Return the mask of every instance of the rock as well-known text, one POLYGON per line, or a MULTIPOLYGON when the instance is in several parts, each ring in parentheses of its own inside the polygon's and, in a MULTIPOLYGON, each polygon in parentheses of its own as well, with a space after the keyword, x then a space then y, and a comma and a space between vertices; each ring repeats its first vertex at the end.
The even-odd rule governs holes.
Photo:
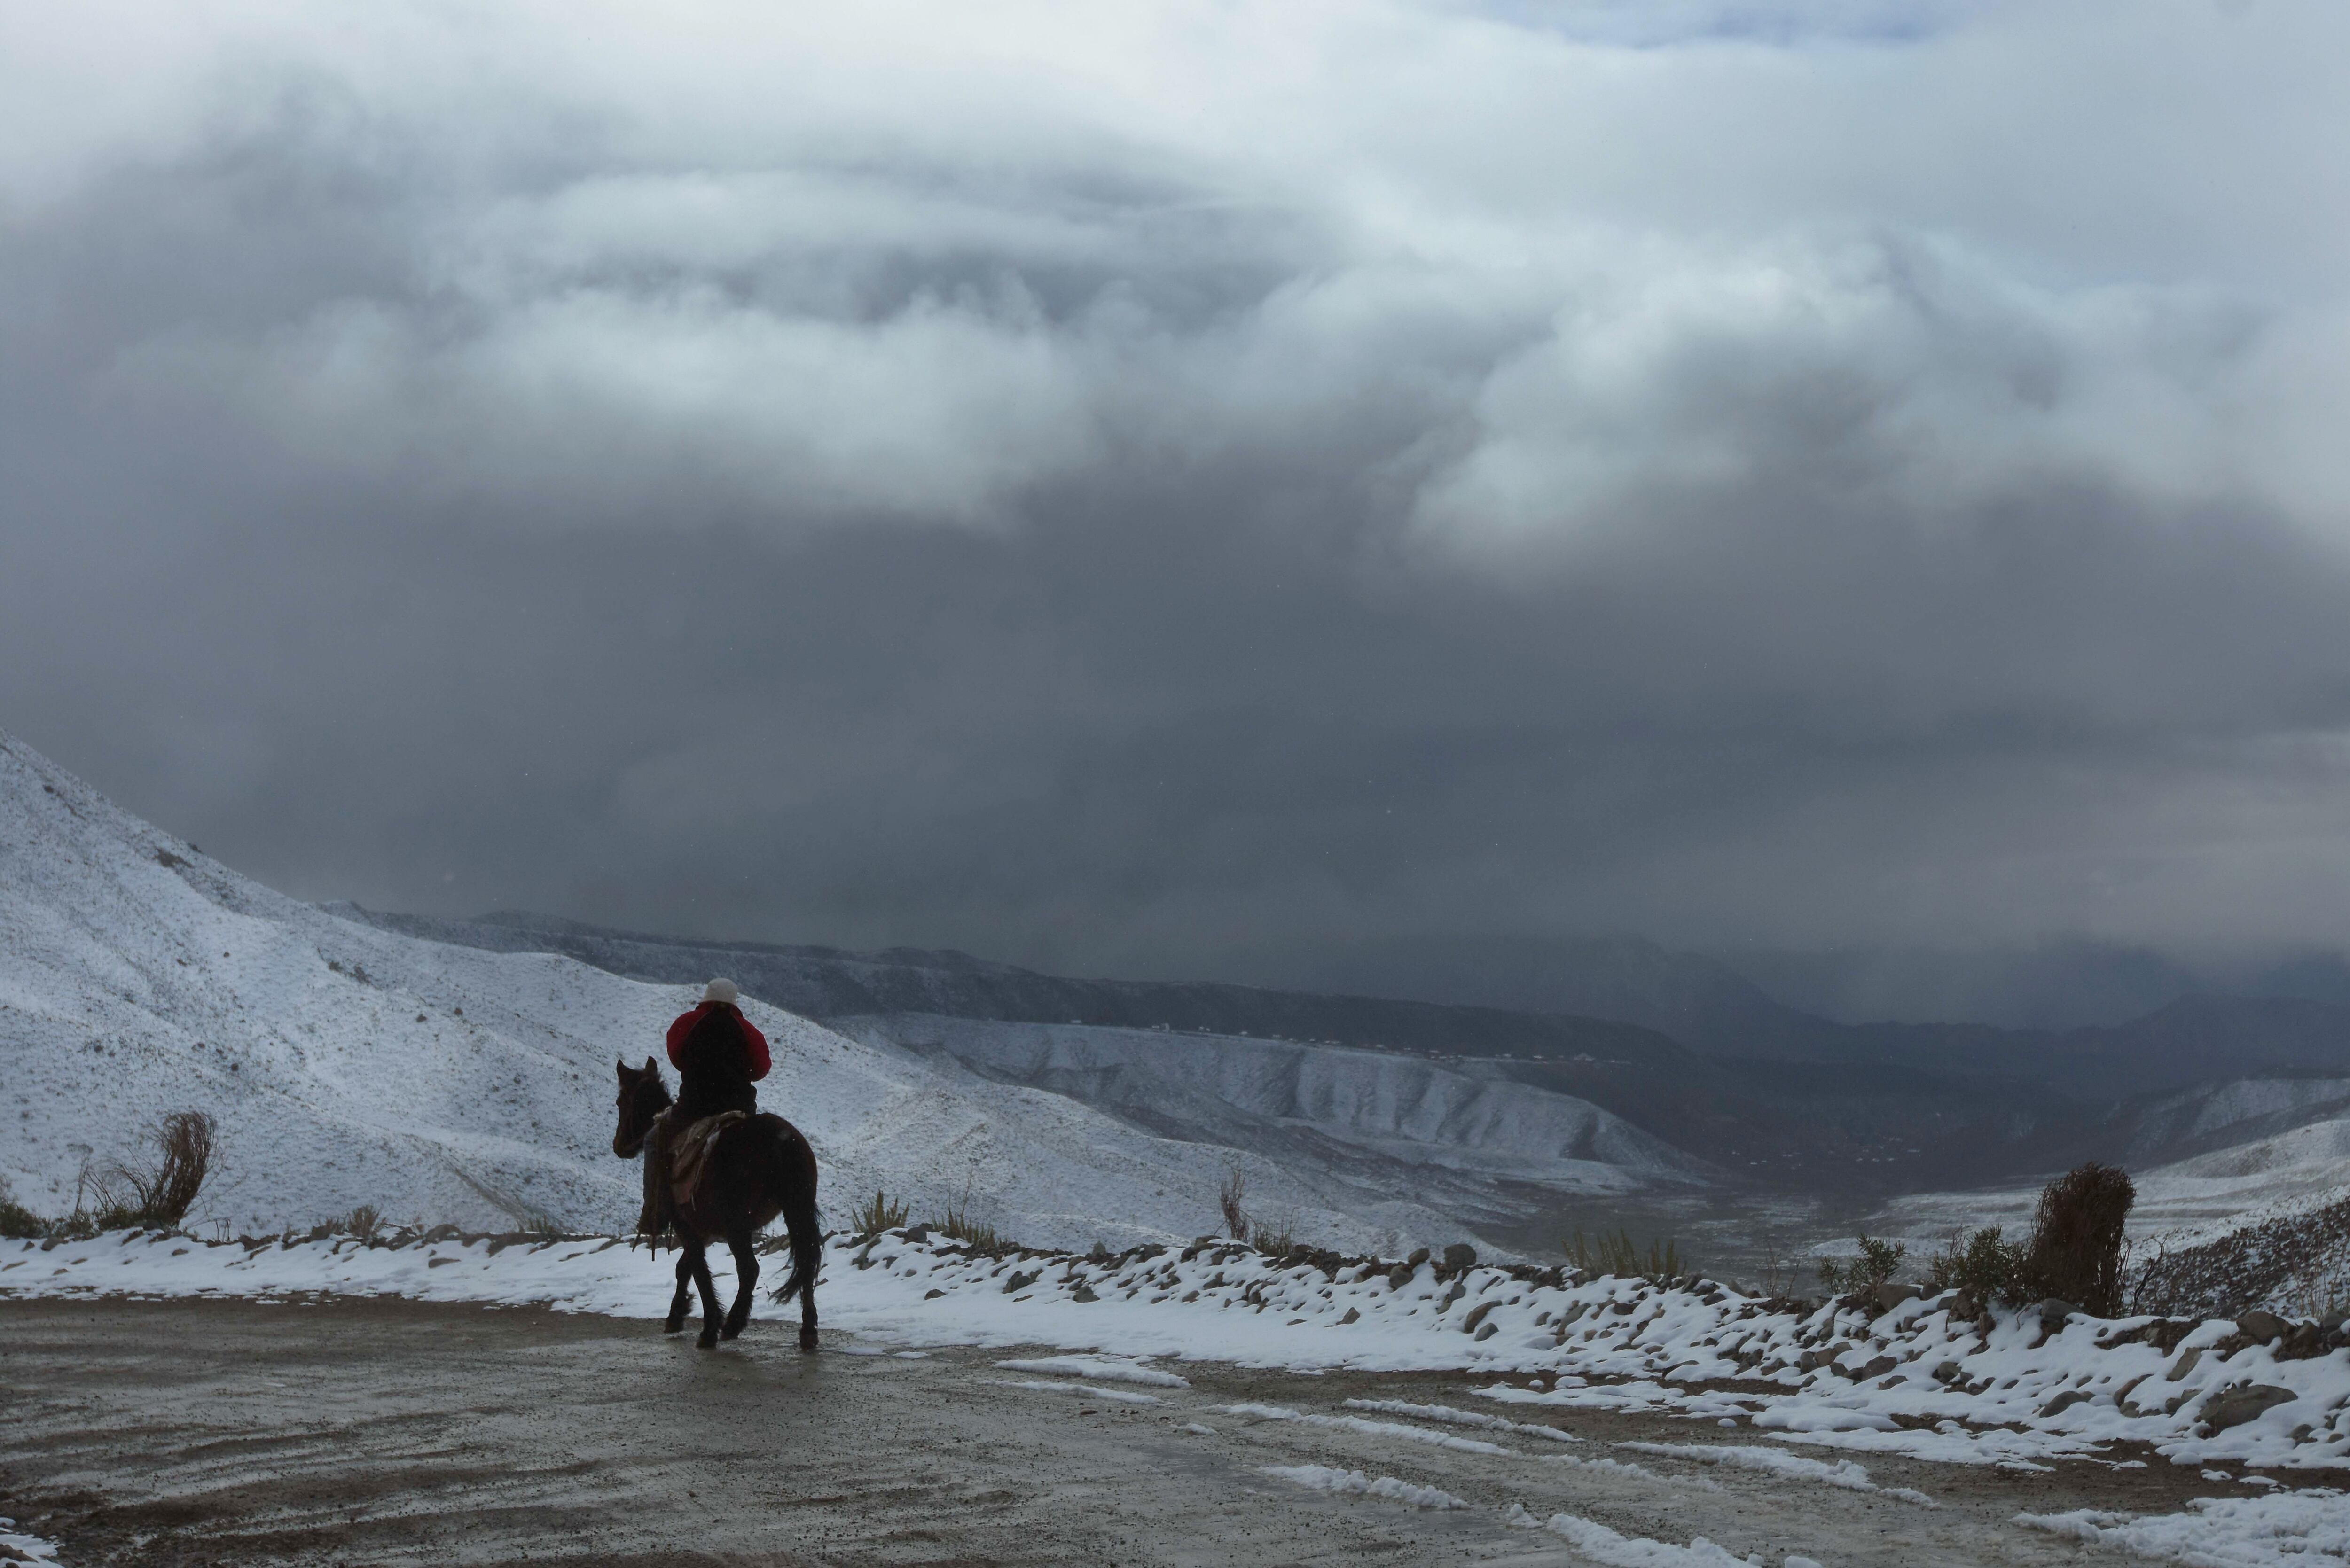
POLYGON ((1462 1324, 1462 1332, 1474 1332, 1485 1320, 1499 1303, 1490 1300, 1480 1303, 1465 1314, 1462 1324))
POLYGON ((1892 1311, 1907 1302, 1919 1298, 1923 1293, 1918 1286, 1887 1282, 1877 1286, 1874 1294, 1875 1305, 1880 1314, 1892 1311))
POLYGON ((1960 1380, 1963 1375, 1962 1369, 1956 1360, 1945 1359, 1934 1368, 1931 1376, 1939 1383, 1949 1384, 1960 1380))
POLYGON ((2068 1408, 2074 1405, 2086 1401, 2093 1397, 2086 1389, 2072 1388, 2059 1393, 2039 1409, 2038 1416, 2043 1418, 2052 1417, 2068 1408))
POLYGON ((1865 1365, 1857 1375, 1858 1380, 1866 1381, 1881 1377, 1896 1370, 1901 1364, 1898 1357, 1889 1355, 1880 1355, 1865 1365))
POLYGON ((1086 1283, 1080 1282, 1073 1293, 1072 1300, 1077 1303, 1090 1303, 1099 1300, 1098 1295, 1086 1283))
POLYGON ((1953 1293, 1949 1310, 1951 1323, 1980 1319, 1984 1314, 1986 1304, 1980 1295, 1970 1291, 1961 1290, 1953 1293))
POLYGON ((2257 1343, 2269 1343, 2289 1333, 2291 1325, 2276 1314, 2264 1310, 2256 1309, 2241 1314, 2236 1320, 2238 1331, 2257 1343))
POLYGON ((1387 1276, 1392 1289, 1399 1290, 1410 1282, 1416 1273, 1416 1266, 1409 1262, 1398 1264, 1387 1276))
POLYGON ((902 1240, 909 1243, 917 1244, 926 1242, 930 1240, 930 1231, 926 1225, 914 1225, 902 1231, 902 1240))
POLYGON ((1034 1285, 1041 1276, 1041 1271, 1031 1272, 1014 1272, 1007 1279, 1003 1293, 1014 1294, 1034 1285))
POLYGON ((2197 1414, 2214 1434, 2250 1422, 2274 1407, 2296 1400, 2294 1392, 2273 1386, 2254 1384, 2217 1392, 2207 1399, 2197 1414))
POLYGON ((1498 1324, 1487 1322, 1475 1332, 1474 1340, 1481 1342, 1498 1334, 1498 1324))
POLYGON ((1359 1321, 1361 1315, 1358 1309, 1350 1306, 1337 1322, 1340 1326, 1347 1325, 1359 1321))
POLYGON ((2202 1353, 2201 1346, 2185 1350, 2165 1375, 2166 1380, 2171 1382, 2180 1381, 2195 1367, 2202 1353))
POLYGON ((2047 1333, 2054 1333, 2061 1329, 2070 1316, 2085 1310, 2076 1304, 2056 1298, 2049 1298, 2042 1302, 2034 1309, 2047 1333))
POLYGON ((1805 1372, 1811 1372, 1832 1364, 1839 1352, 1831 1346, 1804 1351, 1798 1360, 1799 1370, 1805 1372))
POLYGON ((1443 1263, 1448 1269, 1457 1271, 1473 1267, 1478 1260, 1474 1247, 1465 1243, 1454 1243, 1447 1246, 1443 1252, 1443 1263))
POLYGON ((1427 1262, 1430 1255, 1430 1249, 1421 1246, 1409 1253, 1405 1261, 1407 1266, 1416 1267, 1419 1264, 1427 1262))

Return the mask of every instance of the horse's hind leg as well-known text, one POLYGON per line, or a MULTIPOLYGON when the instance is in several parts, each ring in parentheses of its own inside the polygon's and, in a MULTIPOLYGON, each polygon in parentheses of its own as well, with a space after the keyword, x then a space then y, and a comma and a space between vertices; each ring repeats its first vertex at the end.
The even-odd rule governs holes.
POLYGON ((689 1305, 691 1276, 691 1266, 687 1253, 681 1250, 676 1266, 676 1288, 663 1328, 665 1334, 681 1333, 689 1305))
POLYGON ((687 1255, 691 1259, 693 1277, 702 1303, 703 1326, 697 1339, 698 1347, 706 1349, 714 1347, 718 1342, 721 1316, 714 1283, 709 1267, 704 1245, 697 1240, 689 1245, 687 1255))
POLYGON ((760 1272, 751 1233, 745 1231, 731 1231, 727 1239, 735 1264, 737 1279, 737 1293, 722 1331, 722 1337, 730 1340, 738 1336, 747 1324, 754 1290, 760 1272))

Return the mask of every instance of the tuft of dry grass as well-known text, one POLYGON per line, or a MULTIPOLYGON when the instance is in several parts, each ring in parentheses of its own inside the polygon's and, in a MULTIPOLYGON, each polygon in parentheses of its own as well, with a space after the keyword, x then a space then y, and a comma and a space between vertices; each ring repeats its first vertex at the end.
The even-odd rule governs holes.
POLYGON ((36 1239, 47 1234, 47 1222, 15 1200, 13 1193, 5 1177, 0 1177, 0 1239, 36 1239))
POLYGON ((1250 1240, 1253 1223, 1243 1207, 1246 1187, 1244 1173, 1236 1166, 1230 1168, 1219 1189, 1219 1203, 1227 1236, 1244 1243, 1250 1240))
POLYGON ((1576 1268, 1591 1275, 1644 1279, 1659 1282, 1679 1277, 1685 1268, 1675 1240, 1652 1241, 1644 1258, 1626 1230, 1620 1227, 1615 1235, 1600 1232, 1595 1241, 1587 1243, 1581 1230, 1575 1231, 1571 1243, 1562 1241, 1562 1250, 1567 1251, 1576 1268))
POLYGON ((852 1214, 852 1233, 860 1236, 872 1236, 886 1231, 902 1228, 907 1224, 910 1211, 905 1202, 889 1200, 884 1191, 878 1189, 873 1197, 852 1214))
POLYGON ((972 1218, 967 1199, 963 1204, 950 1206, 944 1217, 931 1222, 931 1228, 952 1240, 962 1241, 976 1251, 992 1253, 1007 1251, 1011 1244, 999 1235, 993 1226, 983 1223, 972 1218))
POLYGON ((384 1226, 381 1213, 372 1205, 360 1205, 342 1220, 342 1230, 362 1241, 372 1240, 384 1226))

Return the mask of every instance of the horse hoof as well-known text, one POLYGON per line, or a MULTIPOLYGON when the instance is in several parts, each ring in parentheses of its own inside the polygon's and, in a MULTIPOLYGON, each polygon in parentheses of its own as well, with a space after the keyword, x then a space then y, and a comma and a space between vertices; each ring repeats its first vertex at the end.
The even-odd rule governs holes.
POLYGON ((713 1333, 704 1332, 696 1338, 697 1348, 707 1350, 717 1348, 718 1336, 713 1333))
POLYGON ((730 1341, 739 1337, 743 1330, 741 1325, 730 1324, 722 1329, 720 1338, 730 1341))
POLYGON ((663 1324, 662 1332, 666 1334, 673 1334, 681 1332, 683 1324, 679 1321, 670 1321, 663 1324))
POLYGON ((805 1353, 814 1353, 818 1349, 817 1334, 813 1331, 804 1331, 799 1337, 799 1349, 805 1353))

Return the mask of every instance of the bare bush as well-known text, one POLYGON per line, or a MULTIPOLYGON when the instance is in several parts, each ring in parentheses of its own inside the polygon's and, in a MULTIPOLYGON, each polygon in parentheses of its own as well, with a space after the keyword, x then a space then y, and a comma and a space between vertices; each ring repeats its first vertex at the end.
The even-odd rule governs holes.
POLYGON ((1250 1240, 1252 1221, 1243 1207, 1246 1188, 1244 1173, 1235 1165, 1230 1168, 1219 1190, 1219 1202, 1227 1235, 1233 1240, 1245 1243, 1250 1240))
MULTIPOLYGON (((118 1162, 90 1181, 99 1207, 86 1218, 98 1231, 130 1227, 175 1227, 185 1218, 207 1179, 215 1150, 215 1124, 203 1112, 181 1112, 167 1116, 152 1136, 161 1158, 151 1174, 118 1162)), ((78 1202, 76 1219, 85 1217, 78 1202)))
POLYGON ((351 1235, 362 1241, 372 1240, 383 1227, 383 1220, 380 1212, 373 1205, 360 1205, 342 1220, 342 1228, 351 1235))
POLYGON ((2135 1198, 2135 1187, 2126 1172, 2091 1161, 2050 1183, 2041 1196, 2026 1262, 2031 1288, 2077 1304, 2097 1316, 2115 1316, 2121 1308, 2121 1267, 2126 1221, 2135 1198))

